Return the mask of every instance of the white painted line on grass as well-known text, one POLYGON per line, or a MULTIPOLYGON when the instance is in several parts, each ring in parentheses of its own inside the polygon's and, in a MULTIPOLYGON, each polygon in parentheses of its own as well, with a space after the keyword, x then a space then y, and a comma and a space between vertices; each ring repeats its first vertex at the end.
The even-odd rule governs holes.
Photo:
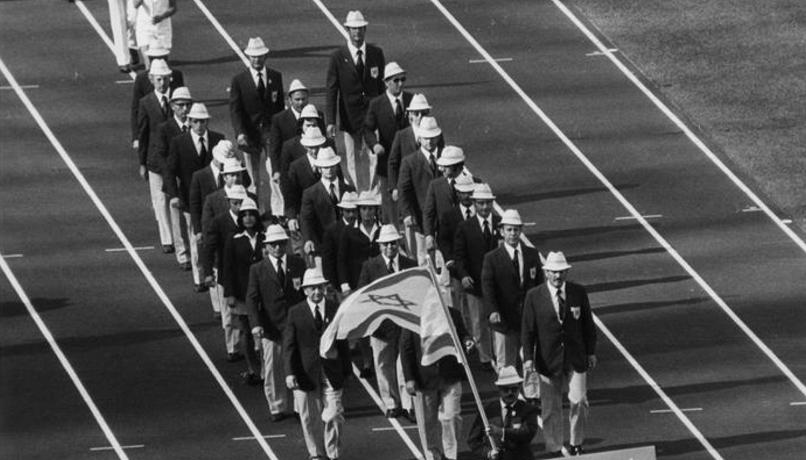
MULTIPOLYGON (((4 257, 0 257, 0 267, 32 318, 40 332, 48 343, 59 361, 71 380, 111 445, 110 449, 114 450, 120 459, 129 459, 94 402, 67 358, 55 340, 48 328, 35 309, 32 303, 8 265, 4 257)), ((5 69, 5 65, 0 59, 0 68, 5 69)), ((10 81, 13 87, 15 82, 10 81)))
POLYGON ((609 48, 604 51, 598 50, 593 52, 587 53, 584 55, 588 57, 599 56, 603 56, 607 54, 613 53, 618 51, 618 49, 616 48, 609 48))
MULTIPOLYGON (((806 386, 749 327, 727 304, 716 292, 671 245, 656 229, 649 224, 626 198, 528 95, 524 91, 500 65, 494 61, 490 55, 477 41, 438 0, 430 0, 477 51, 481 54, 503 79, 521 98, 544 123, 609 191, 617 200, 674 259, 715 302, 723 311, 790 381, 802 394, 806 397, 806 386)), ((759 201, 757 205, 763 209, 765 205, 759 201)), ((789 229, 781 224, 791 233, 789 229)))
MULTIPOLYGON (((100 25, 84 4, 82 0, 75 0, 74 3, 96 32, 101 38, 113 54, 115 56, 115 48, 112 39, 108 36, 100 25)), ((129 74, 133 80, 136 76, 136 72, 130 70, 129 74)))
MULTIPOLYGON (((373 427, 370 431, 377 432, 393 431, 397 430, 397 428, 392 426, 388 427, 373 427)), ((417 425, 401 425, 401 429, 417 429, 417 425)))
MULTIPOLYGON (((40 85, 20 85, 21 88, 26 89, 38 89, 40 85)), ((0 86, 0 90, 13 90, 13 86, 4 85, 0 86)))
MULTIPOLYGON (((485 63, 488 62, 484 59, 472 59, 468 61, 471 64, 485 63)), ((513 61, 513 58, 495 58, 494 61, 499 62, 509 62, 513 61)))
MULTIPOLYGON (((645 219, 651 219, 662 218, 663 216, 659 214, 653 214, 649 215, 642 215, 641 217, 645 219)), ((624 216, 620 217, 616 217, 614 220, 618 221, 623 220, 633 220, 637 219, 637 216, 624 216)))
MULTIPOLYGON (((100 447, 92 447, 88 449, 91 451, 104 451, 111 450, 115 449, 111 446, 104 446, 100 447)), ((130 449, 143 448, 146 446, 143 444, 140 444, 136 445, 131 445, 119 446, 123 449, 130 449)))
MULTIPOLYGON (((424 459, 423 455, 405 431, 402 425, 395 419, 387 419, 392 426, 391 429, 394 429, 417 459, 424 459)), ((354 374, 357 379, 362 385, 378 407, 383 413, 385 410, 385 406, 377 393, 371 385, 364 379, 360 378, 360 371, 354 363, 352 365, 354 374)))
POLYGON ((745 213, 754 212, 760 212, 763 210, 762 209, 756 206, 752 206, 752 205, 741 210, 741 212, 745 213))
POLYGON ((26 107, 40 128, 91 200, 124 247, 149 284, 167 309, 211 374, 260 445, 268 457, 274 460, 278 460, 270 446, 266 443, 257 427, 233 392, 184 320, 153 275, 135 250, 133 246, 88 182, 25 93, 19 86, 2 59, 0 59, 0 70, 8 81, 15 89, 17 95, 26 107))
POLYGON ((223 27, 220 23, 212 14, 203 2, 199 0, 193 0, 196 5, 231 48, 241 60, 246 67, 250 67, 249 59, 246 57, 241 49, 223 27))
MULTIPOLYGON (((669 409, 660 409, 656 410, 650 410, 650 413, 655 414, 657 414, 672 413, 673 411, 669 409)), ((703 411, 703 409, 701 408, 680 408, 679 410, 682 412, 692 412, 703 411)))
MULTIPOLYGON (((263 438, 266 439, 274 439, 285 438, 287 434, 275 434, 273 435, 264 435, 263 438)), ((240 441, 255 440, 255 436, 249 436, 247 437, 237 437, 231 439, 234 441, 240 441)))
MULTIPOLYGON (((149 250, 153 250, 155 246, 142 246, 140 247, 132 247, 132 250, 139 251, 149 250)), ((123 252, 128 250, 128 249, 124 247, 122 248, 113 248, 105 249, 105 252, 123 252)))
POLYGON ((22 258, 23 256, 23 254, 10 254, 2 256, 5 259, 18 258, 22 258))
POLYGON ((796 402, 792 402, 791 401, 790 406, 806 406, 806 401, 800 401, 796 402))
MULTIPOLYGON (((605 53, 609 60, 648 98, 677 126, 681 129, 690 140, 754 203, 766 213, 768 217, 806 254, 806 243, 784 222, 734 173, 724 164, 702 140, 665 104, 650 90, 641 81, 614 53, 605 53)), ((551 0, 571 21, 599 50, 604 52, 607 48, 570 9, 565 6, 561 0, 551 0)), ((806 391, 802 384, 798 386, 802 391, 806 391)))
POLYGON ((116 80, 115 83, 118 84, 133 84, 134 82, 134 80, 129 79, 127 80, 116 80))

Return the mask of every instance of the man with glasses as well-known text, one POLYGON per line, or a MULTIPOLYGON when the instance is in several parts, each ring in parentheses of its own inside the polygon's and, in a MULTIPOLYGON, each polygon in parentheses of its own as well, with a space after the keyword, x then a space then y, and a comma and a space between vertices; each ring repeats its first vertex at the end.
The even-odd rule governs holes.
POLYGON ((413 95, 403 89, 406 78, 406 71, 395 62, 391 62, 386 65, 384 72, 385 93, 375 98, 370 102, 364 122, 364 140, 375 156, 376 165, 374 173, 377 178, 381 193, 384 222, 397 223, 396 207, 391 199, 388 175, 388 157, 396 132, 409 126, 409 122, 405 112, 412 99, 413 95))

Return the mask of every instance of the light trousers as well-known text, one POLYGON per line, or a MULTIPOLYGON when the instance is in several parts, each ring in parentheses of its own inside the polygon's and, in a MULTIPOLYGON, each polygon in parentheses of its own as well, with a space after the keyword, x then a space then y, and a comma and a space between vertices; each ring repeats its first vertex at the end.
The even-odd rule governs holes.
POLYGON ((110 20, 110 24, 113 37, 115 58, 118 66, 124 66, 130 64, 130 55, 129 51, 130 45, 130 40, 133 41, 133 28, 134 18, 132 13, 136 14, 136 10, 128 5, 132 2, 129 0, 108 0, 108 5, 110 20))
POLYGON ((181 225, 182 214, 180 210, 169 206, 169 202, 166 194, 162 191, 163 187, 163 179, 161 174, 148 171, 149 190, 156 220, 158 224, 160 239, 162 245, 173 245, 175 250, 175 256, 178 263, 184 263, 189 260, 188 253, 184 240, 181 225))
POLYGON ((302 431, 309 457, 320 457, 339 458, 341 451, 341 434, 344 422, 344 409, 342 403, 342 390, 335 390, 323 375, 322 380, 315 390, 308 392, 297 390, 293 390, 294 408, 299 415, 302 431))
POLYGON ((521 347, 520 340, 520 332, 513 332, 503 333, 493 330, 493 350, 495 354, 495 361, 496 369, 499 373, 503 367, 510 366, 517 366, 517 363, 521 347))
POLYGON ((589 411, 589 405, 586 394, 586 373, 571 371, 557 376, 540 375, 540 398, 542 410, 543 431, 547 450, 552 452, 561 450, 563 446, 563 409, 562 398, 564 390, 568 390, 569 407, 570 445, 583 445, 585 427, 589 411))
POLYGON ((266 338, 261 338, 262 364, 262 377, 264 381, 264 392, 269 408, 271 414, 280 414, 289 412, 292 399, 292 393, 286 386, 282 360, 282 344, 278 341, 273 341, 266 338))
POLYGON ((346 171, 342 172, 348 174, 351 182, 359 192, 371 189, 375 173, 375 166, 377 163, 377 156, 369 150, 357 133, 350 133, 342 130, 345 149, 346 171))
POLYGON ((460 287, 459 291, 464 297, 461 312, 467 329, 471 334, 476 342, 479 355, 479 359, 481 363, 488 363, 492 361, 492 336, 487 317, 484 313, 483 299, 479 296, 464 292, 460 287))
POLYGON ((188 212, 183 212, 183 218, 184 216, 187 231, 187 235, 192 271, 193 282, 197 285, 201 283, 201 272, 199 264, 199 251, 198 242, 195 235, 196 230, 193 228, 191 214, 188 212))
POLYGON ((377 383, 380 397, 387 409, 393 409, 401 407, 401 396, 398 372, 398 365, 397 365, 399 354, 397 337, 388 340, 374 337, 370 337, 370 343, 373 353, 373 358, 377 383))
MULTIPOLYGON (((230 307, 226 304, 226 300, 224 296, 224 289, 222 285, 217 283, 216 286, 209 289, 210 295, 213 305, 213 310, 221 313, 222 330, 224 330, 225 344, 228 353, 234 353, 238 351, 239 336, 240 332, 237 327, 233 324, 233 317, 230 307)), ((214 268, 214 277, 218 279, 217 269, 214 268)))
POLYGON ((418 391, 414 398, 415 412, 421 444, 427 460, 441 460, 443 456, 452 459, 456 459, 458 454, 458 437, 461 433, 461 426, 462 422, 461 409, 462 385, 460 381, 452 384, 440 383, 437 389, 418 391))

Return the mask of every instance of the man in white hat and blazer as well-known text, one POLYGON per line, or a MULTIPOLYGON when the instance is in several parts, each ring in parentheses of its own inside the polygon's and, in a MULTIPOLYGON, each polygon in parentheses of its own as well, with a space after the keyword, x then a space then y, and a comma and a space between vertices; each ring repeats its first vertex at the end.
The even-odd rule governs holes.
POLYGON ((280 152, 279 161, 279 169, 274 176, 276 179, 278 171, 281 186, 284 194, 286 190, 282 184, 288 179, 288 173, 291 163, 301 157, 305 156, 307 152, 307 147, 320 147, 326 145, 334 146, 322 134, 325 130, 323 123, 323 114, 312 104, 307 104, 302 110, 300 118, 297 121, 296 130, 296 134, 283 142, 280 152), (317 128, 320 134, 315 138, 320 139, 312 143, 311 138, 306 133, 312 128, 317 128), (303 135, 307 137, 306 142, 307 145, 303 145, 302 140, 303 135))
POLYGON ((264 383, 264 392, 273 421, 280 421, 292 412, 292 396, 285 384, 285 374, 283 360, 282 338, 289 309, 306 298, 301 285, 306 266, 303 259, 288 252, 288 235, 280 225, 270 225, 265 232, 263 251, 263 260, 250 266, 246 297, 246 306, 255 342, 261 345, 263 364, 262 376, 264 383))
POLYGON ((317 127, 313 127, 301 133, 300 144, 305 150, 305 155, 292 161, 288 168, 287 177, 283 184, 283 190, 285 206, 285 215, 289 222, 289 231, 299 231, 298 221, 301 208, 302 196, 304 190, 317 182, 321 177, 315 163, 319 150, 327 145, 327 139, 317 127))
POLYGON ((500 239, 499 227, 500 217, 492 213, 495 196, 488 184, 475 184, 471 199, 473 200, 475 213, 471 218, 462 220, 457 227, 453 243, 454 271, 461 284, 461 290, 464 294, 464 305, 463 316, 467 327, 476 341, 480 362, 488 369, 493 360, 491 332, 482 296, 481 279, 482 266, 485 255, 498 247, 500 239))
POLYGON ((343 233, 348 229, 357 228, 359 211, 358 210, 358 204, 359 196, 354 192, 345 192, 342 196, 338 204, 340 217, 329 225, 325 227, 321 247, 322 267, 324 276, 330 280, 334 280, 332 286, 337 292, 342 293, 339 281, 338 267, 341 262, 339 258, 339 251, 340 243, 343 233))
POLYGON ((268 159, 271 124, 272 116, 284 110, 284 88, 281 73, 266 66, 269 49, 260 37, 250 38, 244 53, 250 61, 250 67, 233 77, 230 86, 229 105, 231 120, 236 139, 237 146, 243 151, 247 170, 258 191, 258 204, 263 211, 270 207, 270 189, 268 173, 261 166, 261 153, 265 152, 268 159))
POLYGON ((353 183, 362 190, 370 187, 369 179, 372 173, 368 155, 363 147, 362 133, 366 114, 371 100, 384 92, 384 75, 385 59, 382 49, 376 46, 366 43, 365 38, 367 22, 360 11, 349 11, 344 24, 349 36, 348 43, 334 51, 330 58, 326 78, 326 113, 327 137, 335 139, 337 122, 340 130, 344 133, 344 140, 347 163, 347 169, 353 183))
POLYGON ((332 320, 338 307, 336 303, 324 297, 329 282, 318 268, 306 270, 302 282, 306 299, 289 309, 283 336, 283 356, 287 387, 293 391, 294 409, 298 414, 308 454, 312 459, 339 459, 342 449, 341 435, 345 418, 342 397, 344 383, 351 373, 348 347, 346 341, 337 341, 335 345, 336 355, 332 358, 321 358, 320 353, 320 341, 322 333, 332 320))
POLYGON ((385 67, 384 74, 385 92, 371 100, 367 112, 364 123, 364 142, 371 150, 375 156, 376 166, 374 173, 378 180, 378 184, 382 195, 384 221, 397 223, 397 216, 395 203, 391 199, 391 189, 388 176, 388 157, 396 132, 409 126, 408 118, 405 112, 413 96, 410 92, 403 90, 406 79, 406 71, 396 62, 388 62, 385 67))
POLYGON ((546 448, 549 452, 559 453, 563 448, 563 390, 567 388, 569 402, 570 446, 568 450, 571 455, 581 455, 589 406, 586 394, 587 386, 587 372, 597 366, 596 347, 597 337, 587 293, 584 286, 567 281, 570 266, 562 252, 550 252, 542 267, 545 274, 546 282, 528 291, 524 300, 522 337, 525 372, 537 371, 539 375, 539 386, 543 425, 546 448))
MULTIPOLYGON (((406 113, 408 122, 408 126, 397 131, 394 136, 388 157, 387 164, 387 169, 392 199, 395 203, 399 200, 397 185, 402 158, 419 150, 419 146, 415 132, 419 125, 422 118, 430 115, 432 108, 424 94, 418 93, 413 96, 409 104, 406 108, 406 113)), ((444 140, 440 137, 438 143, 438 150, 444 148, 444 140)))
POLYGON ((540 256, 537 250, 522 243, 521 238, 523 223, 517 210, 504 210, 501 219, 501 233, 504 244, 486 254, 482 263, 481 284, 485 308, 490 326, 493 330, 493 346, 498 372, 502 367, 516 365, 520 352, 521 328, 524 295, 528 290, 544 281, 540 267, 540 256))
POLYGON ((513 365, 502 368, 495 383, 499 393, 499 397, 485 405, 484 409, 490 428, 490 435, 487 434, 480 414, 476 416, 468 434, 467 442, 471 450, 485 459, 496 460, 529 460, 533 459, 531 443, 538 430, 537 417, 539 413, 538 408, 518 398, 522 386, 523 380, 513 365), (494 439, 495 445, 490 444, 490 436, 494 439))
POLYGON ((272 179, 279 184, 280 174, 280 156, 283 145, 287 140, 291 139, 300 134, 300 129, 303 109, 308 105, 309 94, 309 90, 299 79, 294 79, 289 86, 287 96, 287 108, 273 115, 271 121, 271 125, 269 137, 269 143, 268 162, 266 167, 271 169, 272 173, 272 179))
MULTIPOLYGON (((131 116, 132 148, 137 151, 139 144, 138 136, 139 132, 138 126, 139 116, 139 103, 142 98, 155 90, 149 73, 151 65, 147 65, 146 69, 137 73, 133 84, 131 108, 131 116)), ((157 60, 163 61, 169 65, 169 56, 170 50, 154 45, 146 48, 146 54, 151 63, 157 60)), ((177 88, 185 86, 183 73, 177 69, 171 68, 169 80, 169 94, 177 88)))
MULTIPOLYGON (((411 409, 413 408, 411 397, 403 390, 404 382, 402 375, 402 369, 398 364, 399 351, 398 342, 400 335, 400 327, 389 320, 385 320, 370 338, 370 344, 372 349, 379 394, 386 408, 385 415, 389 418, 412 415, 411 409)), ((357 288, 360 288, 380 278, 396 272, 418 266, 415 261, 401 254, 399 249, 401 236, 394 225, 388 224, 382 226, 376 241, 380 248, 380 254, 365 261, 360 272, 357 288)))
POLYGON ((224 162, 229 158, 234 157, 234 148, 232 143, 225 139, 215 144, 212 150, 212 158, 208 166, 194 172, 191 177, 188 195, 188 204, 191 216, 192 226, 194 230, 197 241, 201 244, 203 240, 203 227, 202 222, 204 205, 206 197, 219 189, 223 187, 223 178, 221 174, 224 162))
POLYGON ((304 244, 303 250, 306 255, 311 255, 319 250, 325 227, 338 219, 338 209, 337 205, 345 192, 355 191, 354 187, 338 177, 338 166, 340 159, 332 148, 326 147, 319 150, 314 165, 320 173, 320 179, 314 184, 303 190, 300 214, 300 227, 304 244))
POLYGON ((337 253, 338 275, 337 279, 342 293, 350 292, 357 287, 363 264, 367 259, 378 255, 380 251, 377 241, 382 223, 380 218, 381 198, 378 193, 371 191, 361 191, 356 202, 359 216, 355 226, 345 229, 339 241, 337 253))

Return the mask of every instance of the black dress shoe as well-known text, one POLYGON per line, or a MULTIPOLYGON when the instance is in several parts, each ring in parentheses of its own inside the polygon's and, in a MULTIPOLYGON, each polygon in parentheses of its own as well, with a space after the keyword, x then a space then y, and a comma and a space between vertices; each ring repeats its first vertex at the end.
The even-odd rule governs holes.
POLYGON ((240 361, 244 359, 244 357, 241 353, 237 352, 233 352, 235 353, 228 353, 227 360, 227 361, 232 363, 240 361))
POLYGON ((209 289, 207 285, 202 283, 200 284, 195 284, 194 286, 195 292, 200 293, 207 292, 209 289))
POLYGON ((256 386, 261 385, 263 381, 257 374, 246 371, 240 375, 245 383, 251 386, 256 386))
POLYGON ((386 418, 396 418, 402 415, 403 410, 399 408, 396 408, 392 409, 387 409, 385 413, 386 418))
POLYGON ((132 71, 130 65, 126 64, 127 65, 123 65, 119 66, 119 71, 122 73, 127 74, 132 71))
POLYGON ((412 423, 417 423, 415 412, 413 408, 412 409, 406 410, 402 409, 402 414, 406 419, 412 423))
POLYGON ((583 454, 583 450, 582 445, 570 445, 568 450, 570 455, 575 456, 580 456, 583 454))
POLYGON ((130 56, 131 66, 135 66, 140 63, 140 58, 139 53, 137 49, 130 48, 129 50, 130 56))
POLYGON ((162 245, 162 252, 166 254, 170 254, 175 252, 175 249, 173 245, 171 244, 169 245, 162 245))

